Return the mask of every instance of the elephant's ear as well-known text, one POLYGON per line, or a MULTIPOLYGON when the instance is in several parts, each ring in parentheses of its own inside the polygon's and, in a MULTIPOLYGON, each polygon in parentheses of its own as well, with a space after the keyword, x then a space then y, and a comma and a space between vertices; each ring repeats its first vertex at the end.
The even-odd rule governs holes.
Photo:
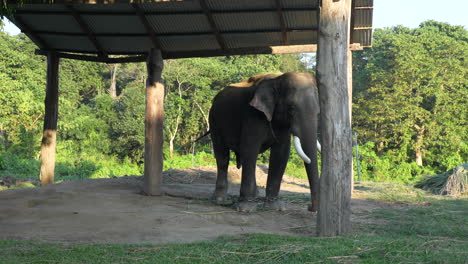
POLYGON ((254 95, 250 103, 251 106, 264 113, 268 121, 271 122, 276 102, 275 101, 275 97, 274 93, 275 89, 274 85, 276 85, 274 81, 269 80, 269 81, 264 80, 259 83, 254 95))

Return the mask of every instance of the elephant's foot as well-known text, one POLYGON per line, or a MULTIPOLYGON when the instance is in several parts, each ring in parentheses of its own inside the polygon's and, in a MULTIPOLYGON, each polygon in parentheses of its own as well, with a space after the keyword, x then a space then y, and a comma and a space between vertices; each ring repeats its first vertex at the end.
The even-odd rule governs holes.
POLYGON ((254 200, 246 200, 242 201, 239 201, 237 204, 237 211, 241 212, 248 213, 256 212, 258 207, 258 203, 254 200))
POLYGON ((221 191, 216 190, 213 194, 211 198, 211 201, 219 205, 230 205, 233 203, 232 199, 228 196, 226 191, 225 190, 221 191))
POLYGON ((286 210, 286 206, 285 203, 277 198, 266 198, 264 204, 264 209, 269 210, 281 211, 285 211, 286 210))
POLYGON ((317 208, 316 207, 315 209, 313 204, 309 204, 308 207, 308 211, 316 213, 314 212, 317 212, 317 208))

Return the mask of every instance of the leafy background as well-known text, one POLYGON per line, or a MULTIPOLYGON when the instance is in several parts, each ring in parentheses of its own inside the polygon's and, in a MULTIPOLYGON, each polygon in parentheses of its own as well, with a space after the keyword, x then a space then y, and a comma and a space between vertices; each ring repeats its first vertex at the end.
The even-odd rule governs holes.
MULTIPOLYGON (((375 30, 373 48, 353 52, 353 130, 357 132, 360 157, 360 171, 354 171, 364 180, 413 182, 422 175, 442 172, 467 161, 468 33, 463 27, 434 21, 425 21, 417 28, 412 29, 400 26, 375 30)), ((145 90, 146 69, 144 64, 109 65, 63 59, 60 63, 59 90, 60 90, 56 180, 108 177, 143 173, 145 90)), ((217 92, 227 85, 263 72, 307 71, 314 74, 315 63, 314 54, 294 54, 290 55, 265 55, 183 59, 165 61, 164 78, 166 92, 165 105, 165 169, 215 164, 208 139, 193 144, 194 140, 208 130, 207 117, 212 99, 217 92)), ((34 179, 38 177, 40 162, 39 150, 43 124, 46 66, 44 57, 34 55, 35 45, 24 35, 11 36, 4 32, 0 23, 0 176, 34 179)), ((293 152, 286 173, 299 177, 305 177, 301 160, 293 152)), ((267 162, 268 153, 259 156, 259 162, 267 162)))

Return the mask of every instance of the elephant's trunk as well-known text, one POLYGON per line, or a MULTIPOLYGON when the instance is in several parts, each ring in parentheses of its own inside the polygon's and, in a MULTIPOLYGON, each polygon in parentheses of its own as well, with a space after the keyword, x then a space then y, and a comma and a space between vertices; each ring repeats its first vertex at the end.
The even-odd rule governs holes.
POLYGON ((319 184, 318 169, 317 150, 321 151, 321 146, 317 139, 317 120, 308 120, 308 122, 304 122, 297 128, 298 136, 297 134, 298 139, 296 140, 296 134, 293 141, 299 141, 300 143, 300 152, 297 147, 295 143, 295 145, 299 155, 303 159, 308 178, 311 191, 312 205, 309 210, 313 211, 317 211, 318 207, 318 192, 319 184), (308 160, 304 159, 299 152, 305 153, 304 155, 308 160))

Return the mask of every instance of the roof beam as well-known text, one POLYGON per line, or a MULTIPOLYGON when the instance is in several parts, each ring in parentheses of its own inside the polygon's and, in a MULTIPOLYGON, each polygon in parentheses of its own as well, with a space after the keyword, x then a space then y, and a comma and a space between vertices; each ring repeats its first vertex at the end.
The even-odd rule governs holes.
POLYGON ((156 33, 150 24, 145 16, 144 12, 141 9, 136 3, 132 3, 132 7, 133 7, 136 13, 148 34, 153 44, 154 48, 162 50, 161 49, 161 44, 156 34, 156 33))
POLYGON ((280 0, 275 0, 276 8, 281 30, 282 38, 282 44, 285 45, 289 45, 287 36, 286 27, 282 10, 282 6, 280 0))
MULTIPOLYGON (((216 50, 204 50, 180 52, 167 52, 163 53, 163 59, 172 59, 196 57, 230 56, 233 55, 264 54, 283 54, 294 53, 317 52, 317 44, 309 44, 307 45, 274 46, 262 47, 239 48, 223 50, 220 49, 216 50)), ((113 63, 121 63, 142 62, 146 61, 147 56, 146 53, 142 53, 135 56, 115 57, 99 57, 91 55, 61 52, 56 52, 57 56, 63 58, 88 61, 100 62, 112 64, 113 63)), ((358 44, 352 44, 348 47, 352 50, 361 50, 364 48, 358 44)), ((36 55, 47 55, 47 50, 36 50, 36 55)), ((86 54, 90 52, 82 52, 86 54)))
MULTIPOLYGON (((147 36, 147 34, 135 33, 105 33, 101 34, 94 34, 95 36, 102 37, 142 37, 147 36)), ((282 31, 274 30, 253 30, 249 31, 245 30, 246 31, 221 31, 220 34, 244 34, 265 33, 279 33, 282 31)), ((210 35, 212 35, 212 32, 204 32, 182 33, 171 32, 167 33, 159 34, 159 37, 184 36, 210 35)), ((42 31, 36 31, 37 34, 51 35, 74 36, 85 36, 85 34, 81 33, 64 32, 42 31)), ((318 29, 316 26, 311 28, 298 28, 296 29, 292 28, 284 31, 286 32, 290 32, 313 31, 317 31, 318 29)))
POLYGON ((216 38, 218 43, 222 50, 226 50, 226 45, 224 39, 221 34, 214 20, 213 16, 206 3, 205 0, 199 0, 199 2, 208 20, 211 27, 212 31, 216 38))
POLYGON ((104 57, 108 57, 107 53, 102 47, 99 43, 95 35, 91 30, 83 19, 80 15, 72 5, 68 4, 66 7, 73 17, 78 24, 82 31, 86 34, 88 38, 92 43, 98 52, 99 56, 104 57))
MULTIPOLYGON (((277 9, 266 8, 264 9, 247 9, 225 10, 210 10, 210 14, 225 14, 248 13, 271 12, 277 12, 277 9)), ((193 11, 177 11, 179 10, 163 11, 159 10, 157 11, 145 11, 143 15, 191 15, 204 14, 204 11, 195 10, 193 11)), ((135 13, 128 11, 80 11, 80 15, 95 15, 99 16, 108 15, 134 15, 135 13)), ((17 14, 24 14, 47 15, 62 15, 67 14, 67 12, 54 10, 46 10, 42 11, 32 10, 23 10, 19 9, 14 12, 17 14)), ((282 11, 294 12, 295 11, 317 11, 317 8, 282 8, 282 11)), ((356 9, 365 9, 363 6, 356 9)))
MULTIPOLYGON (((146 60, 147 56, 145 55, 132 56, 118 57, 101 57, 89 55, 78 54, 59 52, 55 52, 56 56, 63 58, 70 59, 87 61, 100 62, 111 64, 118 63, 143 62, 146 60)), ((37 55, 47 55, 49 51, 45 50, 39 49, 35 51, 36 56, 37 55)))
POLYGON ((14 17, 14 21, 22 30, 30 39, 32 39, 35 44, 39 46, 39 48, 43 49, 47 49, 50 50, 50 48, 44 40, 40 37, 39 37, 37 33, 30 29, 30 28, 20 17, 16 16, 14 17))

